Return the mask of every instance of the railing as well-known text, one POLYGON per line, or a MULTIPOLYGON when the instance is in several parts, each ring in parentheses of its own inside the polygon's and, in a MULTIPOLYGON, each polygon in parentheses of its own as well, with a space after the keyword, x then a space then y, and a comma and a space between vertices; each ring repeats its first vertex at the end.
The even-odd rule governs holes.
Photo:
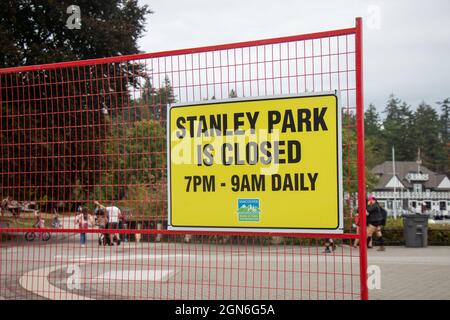
POLYGON ((404 191, 396 192, 385 191, 381 192, 373 192, 373 195, 378 199, 419 199, 417 200, 426 199, 435 199, 446 200, 450 199, 450 192, 416 192, 404 191))
MULTIPOLYGON (((447 210, 427 210, 425 213, 430 215, 433 218, 437 216, 440 217, 449 215, 449 211, 447 210)), ((396 209, 395 212, 397 216, 399 216, 407 214, 418 213, 414 210, 410 209, 409 210, 405 209, 396 209)), ((394 210, 392 209, 386 209, 388 216, 393 216, 394 214, 394 210)))

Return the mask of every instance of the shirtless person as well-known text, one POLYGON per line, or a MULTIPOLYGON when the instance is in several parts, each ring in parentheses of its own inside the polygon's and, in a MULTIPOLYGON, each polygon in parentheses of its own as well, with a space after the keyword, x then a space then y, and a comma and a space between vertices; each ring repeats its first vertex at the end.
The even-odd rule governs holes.
MULTIPOLYGON (((115 206, 104 206, 97 201, 93 202, 100 208, 106 211, 108 222, 108 229, 118 229, 119 218, 121 214, 121 212, 119 208, 115 206)), ((114 236, 115 236, 117 240, 117 245, 120 245, 120 238, 118 233, 115 234, 111 233, 109 235, 110 240, 110 244, 113 245, 114 241, 113 242, 114 236)))

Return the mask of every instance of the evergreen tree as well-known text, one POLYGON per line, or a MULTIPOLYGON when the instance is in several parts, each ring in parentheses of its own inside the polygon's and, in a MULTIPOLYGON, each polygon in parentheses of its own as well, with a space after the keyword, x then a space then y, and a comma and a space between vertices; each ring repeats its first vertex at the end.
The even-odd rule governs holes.
POLYGON ((137 120, 146 119, 155 120, 160 122, 163 126, 167 119, 167 105, 176 102, 176 101, 172 86, 169 78, 166 76, 163 83, 160 88, 153 87, 151 80, 147 78, 143 92, 142 97, 136 101, 136 105, 138 105, 137 116, 137 120))
POLYGON ((444 173, 450 176, 450 98, 447 98, 437 104, 441 106, 441 139, 444 145, 446 155, 446 159, 444 173))
POLYGON ((372 168, 377 165, 383 162, 385 158, 384 151, 385 153, 386 145, 382 135, 381 120, 376 108, 373 104, 370 104, 368 108, 365 113, 365 159, 367 168, 372 168))
POLYGON ((229 98, 237 98, 237 94, 234 89, 231 89, 230 93, 229 94, 229 98))
POLYGON ((450 98, 447 98, 440 102, 436 103, 441 106, 441 115, 440 119, 441 123, 441 136, 442 140, 446 145, 450 140, 450 98))
POLYGON ((385 159, 391 159, 391 148, 395 146, 396 152, 396 160, 401 161, 410 161, 415 159, 417 148, 413 132, 413 113, 410 109, 409 105, 397 98, 392 94, 389 98, 385 111, 386 115, 386 118, 383 123, 384 130, 383 131, 383 135, 386 145, 384 152, 385 159))
POLYGON ((422 102, 417 109, 414 115, 414 120, 413 131, 417 147, 421 149, 421 154, 424 165, 428 167, 432 170, 435 170, 441 173, 445 168, 446 157, 444 145, 440 138, 440 120, 438 115, 434 108, 424 102, 422 102))
POLYGON ((380 129, 381 123, 380 118, 375 106, 371 103, 368 108, 365 112, 365 136, 368 137, 377 137, 379 136, 381 132, 381 127, 380 129))
MULTIPOLYGON (((342 129, 343 169, 343 173, 344 191, 350 193, 357 192, 358 188, 357 150, 356 149, 357 140, 356 127, 356 118, 354 114, 344 112, 342 116, 342 129)), ((370 191, 377 182, 377 178, 372 174, 366 162, 365 170, 366 174, 366 188, 370 191)))

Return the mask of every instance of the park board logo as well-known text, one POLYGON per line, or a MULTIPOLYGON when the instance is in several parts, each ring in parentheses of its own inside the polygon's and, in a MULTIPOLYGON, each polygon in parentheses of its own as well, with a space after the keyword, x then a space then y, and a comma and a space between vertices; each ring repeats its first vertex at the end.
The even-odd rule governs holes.
POLYGON ((238 199, 238 218, 240 222, 259 222, 260 220, 260 203, 259 199, 238 199))

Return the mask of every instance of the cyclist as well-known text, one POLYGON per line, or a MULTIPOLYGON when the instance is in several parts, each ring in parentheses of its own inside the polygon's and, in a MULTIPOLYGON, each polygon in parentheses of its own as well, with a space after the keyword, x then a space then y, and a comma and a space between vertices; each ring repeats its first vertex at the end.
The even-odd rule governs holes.
POLYGON ((41 214, 41 213, 37 211, 34 211, 35 223, 33 225, 34 228, 44 228, 45 224, 45 221, 42 219, 41 214))

